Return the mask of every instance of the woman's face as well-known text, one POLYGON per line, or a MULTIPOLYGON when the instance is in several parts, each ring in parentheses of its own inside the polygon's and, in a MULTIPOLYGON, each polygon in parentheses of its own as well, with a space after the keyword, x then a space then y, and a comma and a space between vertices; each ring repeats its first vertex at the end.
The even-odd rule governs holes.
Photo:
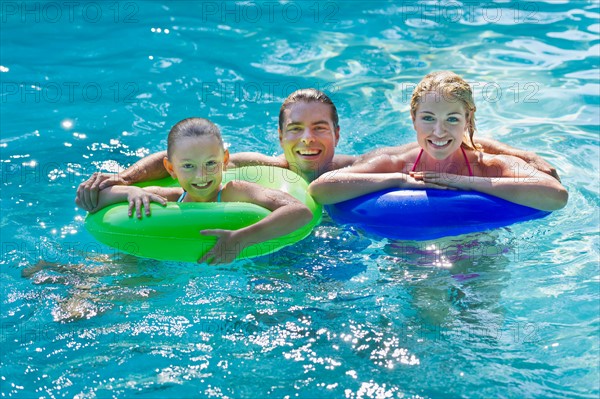
POLYGON ((432 157, 439 160, 442 160, 447 158, 460 148, 467 126, 467 112, 465 107, 461 101, 448 95, 441 95, 436 92, 426 92, 417 107, 413 121, 413 125, 417 134, 417 141, 421 147, 432 157))

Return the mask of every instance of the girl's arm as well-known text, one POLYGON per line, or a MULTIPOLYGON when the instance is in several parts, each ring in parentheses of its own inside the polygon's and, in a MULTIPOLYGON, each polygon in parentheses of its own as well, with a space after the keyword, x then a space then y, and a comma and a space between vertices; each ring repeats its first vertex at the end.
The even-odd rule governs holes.
MULTIPOLYGON (((150 213, 149 202, 157 202, 164 206, 166 205, 167 199, 161 195, 156 193, 165 188, 159 187, 149 187, 145 189, 134 186, 112 186, 99 191, 98 206, 88 212, 94 213, 106 206, 121 202, 129 202, 128 215, 132 216, 134 207, 136 211, 136 217, 141 219, 141 210, 142 206, 145 208, 147 217, 150 213), (152 189, 158 189, 155 191, 152 189)), ((76 204, 81 207, 80 199, 76 197, 76 204)))
POLYGON ((290 195, 280 191, 268 189, 252 183, 241 181, 234 181, 228 183, 223 190, 222 199, 228 202, 247 202, 256 204, 270 210, 270 214, 259 222, 238 230, 229 230, 217 229, 200 231, 204 235, 216 236, 219 238, 216 244, 205 256, 200 259, 199 263, 206 261, 210 264, 229 263, 233 261, 243 249, 251 245, 289 234, 308 223, 313 217, 312 212, 303 204, 290 195))
POLYGON ((166 150, 144 157, 122 172, 115 174, 96 172, 87 180, 79 185, 77 192, 77 198, 78 202, 83 209, 90 211, 94 209, 99 209, 98 204, 99 191, 114 185, 131 185, 138 182, 158 179, 166 177, 169 175, 163 165, 163 159, 167 154, 166 150))
POLYGON ((563 208, 566 204, 568 199, 568 193, 561 183, 549 175, 536 170, 529 174, 522 173, 523 171, 532 169, 529 165, 519 158, 508 156, 496 156, 484 166, 484 171, 489 177, 476 176, 474 177, 434 172, 418 172, 412 174, 416 179, 464 190, 473 190, 489 194, 522 205, 546 211, 551 211, 563 208))
POLYGON ((399 172, 404 167, 404 162, 388 154, 384 154, 350 167, 325 173, 309 185, 309 194, 318 202, 322 204, 331 204, 344 201, 377 191, 394 188, 411 188, 415 189, 436 188, 445 189, 446 187, 417 180, 407 174, 399 172))

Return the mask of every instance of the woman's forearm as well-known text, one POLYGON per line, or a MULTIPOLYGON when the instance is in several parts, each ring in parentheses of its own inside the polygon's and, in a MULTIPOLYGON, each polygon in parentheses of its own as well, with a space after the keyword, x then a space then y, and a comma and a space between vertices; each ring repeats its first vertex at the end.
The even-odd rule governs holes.
POLYGON ((535 152, 523 150, 513 147, 495 140, 481 138, 476 141, 483 147, 484 152, 491 154, 500 154, 513 156, 521 159, 538 170, 551 176, 560 182, 560 178, 555 168, 535 152))
POLYGON ((324 174, 309 185, 309 193, 316 201, 322 204, 331 204, 344 201, 377 191, 386 189, 403 187, 411 177, 402 173, 358 173, 334 171, 324 174))
POLYGON ((539 178, 534 181, 529 177, 499 177, 495 178, 460 176, 456 176, 455 181, 448 184, 454 187, 461 189, 478 191, 488 194, 522 205, 546 211, 552 211, 563 208, 566 204, 568 199, 568 192, 554 179, 548 176, 543 178, 539 178))

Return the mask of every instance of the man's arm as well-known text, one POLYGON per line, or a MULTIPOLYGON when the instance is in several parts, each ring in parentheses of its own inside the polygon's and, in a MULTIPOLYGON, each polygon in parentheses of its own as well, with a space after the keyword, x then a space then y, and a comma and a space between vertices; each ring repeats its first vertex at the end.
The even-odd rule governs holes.
POLYGON ((277 156, 268 156, 260 153, 254 152, 241 152, 239 153, 234 153, 230 155, 229 162, 227 166, 231 168, 249 166, 263 165, 268 166, 274 166, 284 168, 288 168, 289 166, 287 161, 283 155, 277 156))
POLYGON ((389 147, 384 147, 378 148, 368 152, 357 158, 355 163, 358 164, 364 163, 379 157, 383 155, 395 156, 396 155, 405 153, 419 146, 417 142, 411 142, 413 143, 404 144, 399 146, 389 147))
POLYGON ((491 139, 479 138, 475 141, 480 144, 485 152, 489 154, 500 155, 509 155, 514 156, 523 160, 534 167, 538 170, 552 176, 560 182, 561 181, 556 169, 541 157, 535 153, 530 151, 521 150, 491 139))
POLYGON ((340 169, 352 166, 356 164, 359 159, 357 156, 340 154, 341 155, 335 155, 332 161, 331 168, 330 166, 329 171, 340 169))
POLYGON ((164 167, 163 160, 167 155, 167 151, 162 151, 150 155, 138 161, 121 173, 123 179, 128 185, 139 182, 159 179, 170 176, 164 167))

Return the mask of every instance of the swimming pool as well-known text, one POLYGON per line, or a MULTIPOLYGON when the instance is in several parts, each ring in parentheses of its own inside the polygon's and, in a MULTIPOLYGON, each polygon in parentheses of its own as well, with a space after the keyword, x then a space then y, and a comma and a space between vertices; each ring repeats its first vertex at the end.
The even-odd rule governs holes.
POLYGON ((29 2, 1 2, 1 101, 2 217, 0 386, 3 397, 122 397, 343 398, 415 397, 595 398, 599 397, 599 239, 599 2, 470 2, 248 2, 29 2), (149 153, 165 149, 167 129, 175 122, 191 115, 208 117, 219 125, 231 150, 279 154, 276 129, 279 106, 287 95, 299 87, 316 87, 329 93, 339 108, 341 131, 340 153, 358 154, 377 147, 413 141, 407 103, 413 86, 427 71, 451 68, 476 84, 479 134, 538 152, 556 166, 570 194, 568 206, 544 219, 490 232, 424 242, 389 242, 325 220, 308 239, 273 255, 220 267, 147 260, 119 254, 95 242, 83 228, 84 213, 73 204, 76 185, 98 168, 117 171, 149 153))

